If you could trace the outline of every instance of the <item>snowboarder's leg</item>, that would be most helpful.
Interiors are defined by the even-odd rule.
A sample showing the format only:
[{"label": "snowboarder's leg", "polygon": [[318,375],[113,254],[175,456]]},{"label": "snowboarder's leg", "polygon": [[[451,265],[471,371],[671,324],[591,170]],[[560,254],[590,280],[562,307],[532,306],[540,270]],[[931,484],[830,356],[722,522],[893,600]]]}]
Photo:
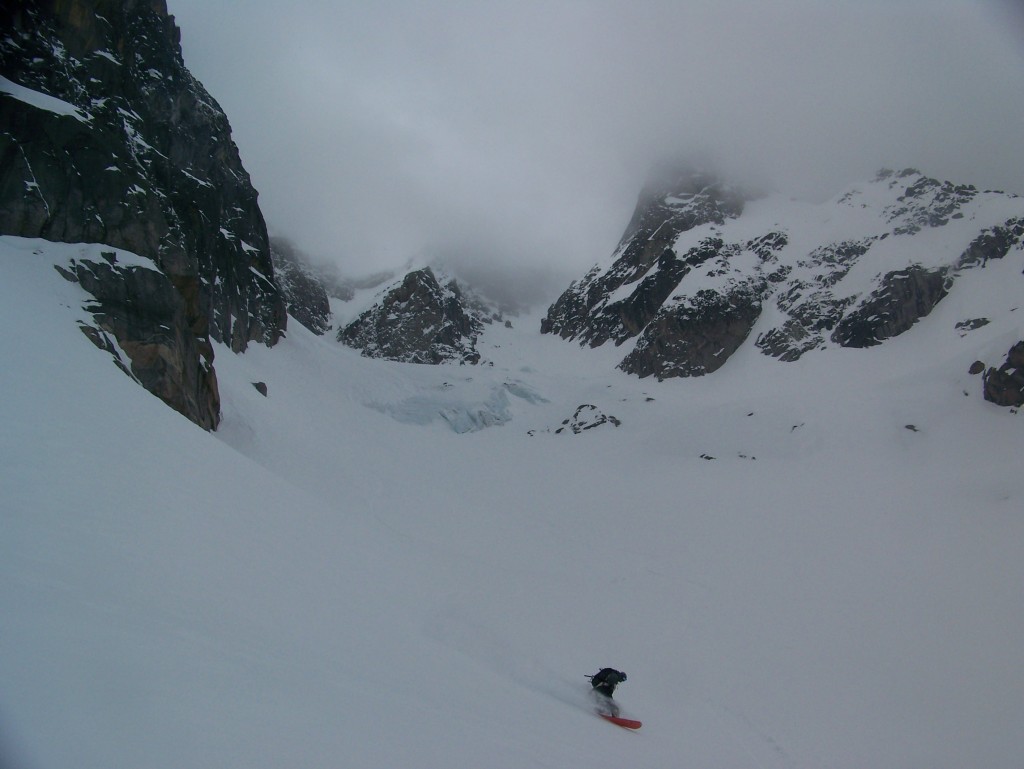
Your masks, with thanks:
[{"label": "snowboarder's leg", "polygon": [[596,702],[598,712],[604,715],[615,716],[619,716],[619,707],[610,696],[595,690],[594,695]]}]

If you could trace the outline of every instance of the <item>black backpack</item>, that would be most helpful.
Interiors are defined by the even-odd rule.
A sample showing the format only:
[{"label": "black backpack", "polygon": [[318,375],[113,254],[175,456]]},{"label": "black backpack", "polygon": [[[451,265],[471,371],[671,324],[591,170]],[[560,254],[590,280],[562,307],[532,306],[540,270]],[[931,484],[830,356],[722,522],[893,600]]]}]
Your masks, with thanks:
[{"label": "black backpack", "polygon": [[589,676],[593,688],[605,690],[609,695],[618,684],[627,680],[626,674],[620,671],[610,668],[603,668],[596,674]]}]

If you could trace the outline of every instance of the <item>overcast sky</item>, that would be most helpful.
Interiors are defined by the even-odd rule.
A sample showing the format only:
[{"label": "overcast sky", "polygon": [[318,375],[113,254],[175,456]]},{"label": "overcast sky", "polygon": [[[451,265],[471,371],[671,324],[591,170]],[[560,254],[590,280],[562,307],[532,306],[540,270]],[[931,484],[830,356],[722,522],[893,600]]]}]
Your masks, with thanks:
[{"label": "overcast sky", "polygon": [[291,4],[257,0],[167,0],[181,28],[185,63],[225,109],[272,234],[286,234],[302,249],[355,275],[435,254],[496,275],[509,287],[540,292],[546,302],[616,246],[651,164],[675,155],[710,155],[731,172],[800,198],[825,199],[882,168],[913,166],[941,179],[1024,193],[1024,23],[1017,0],[507,0],[297,0]]}]

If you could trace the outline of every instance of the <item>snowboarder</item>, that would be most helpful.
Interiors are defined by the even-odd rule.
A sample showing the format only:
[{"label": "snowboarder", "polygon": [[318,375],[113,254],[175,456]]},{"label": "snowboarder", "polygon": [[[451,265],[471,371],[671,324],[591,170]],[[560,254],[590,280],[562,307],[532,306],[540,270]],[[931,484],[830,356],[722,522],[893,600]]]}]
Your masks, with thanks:
[{"label": "snowboarder", "polygon": [[627,680],[626,673],[610,668],[602,668],[598,673],[591,676],[586,676],[590,679],[594,693],[603,709],[607,709],[612,716],[618,716],[619,708],[612,698],[615,689],[618,684]]}]

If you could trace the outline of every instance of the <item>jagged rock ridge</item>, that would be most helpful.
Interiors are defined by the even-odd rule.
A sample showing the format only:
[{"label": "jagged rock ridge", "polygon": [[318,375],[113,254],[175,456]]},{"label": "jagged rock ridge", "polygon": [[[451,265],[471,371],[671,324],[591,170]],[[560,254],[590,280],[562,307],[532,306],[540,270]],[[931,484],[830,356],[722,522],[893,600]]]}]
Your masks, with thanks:
[{"label": "jagged rock ridge", "polygon": [[[181,307],[170,315],[184,325],[158,344],[191,337],[185,348],[160,353],[166,360],[197,353],[210,376],[199,378],[212,388],[185,400],[206,402],[199,413],[184,412],[203,427],[216,426],[203,414],[217,405],[211,338],[241,352],[252,341],[273,344],[286,328],[285,306],[275,285],[266,229],[249,177],[242,166],[224,113],[182,62],[178,30],[163,0],[25,1],[0,5],[0,86],[0,233],[75,243],[101,243],[151,259],[161,277],[135,281],[114,265],[89,267],[103,287],[87,282],[107,298],[128,291],[116,312],[99,307],[95,321],[129,353],[154,343],[144,318],[137,324],[129,316],[153,304],[166,304],[170,289],[180,298]],[[155,393],[191,385],[184,381],[150,386]],[[115,314],[126,322],[113,324]]]},{"label": "jagged rock ridge", "polygon": [[330,300],[325,279],[287,239],[273,237],[270,242],[277,284],[286,303],[288,313],[304,326],[318,335],[322,335],[331,328],[331,313]]},{"label": "jagged rock ridge", "polygon": [[[572,285],[552,306],[543,322],[542,331],[598,346],[611,339],[618,344],[635,335],[648,323],[686,271],[712,255],[708,249],[700,249],[681,262],[670,249],[680,234],[701,225],[712,223],[720,224],[742,213],[744,201],[741,193],[705,172],[684,169],[652,181],[642,192],[633,216],[613,257],[613,263],[607,271],[595,267],[579,282]],[[621,296],[616,292],[635,283],[637,288]]]},{"label": "jagged rock ridge", "polygon": [[485,325],[501,318],[486,303],[470,294],[453,278],[443,275],[440,279],[431,267],[410,271],[398,281],[385,288],[373,306],[339,331],[338,340],[349,346],[360,349],[364,356],[416,363],[433,364],[453,362],[473,364],[480,362],[480,355],[475,345]]},{"label": "jagged rock ridge", "polygon": [[610,340],[619,345],[632,344],[619,366],[626,372],[659,377],[698,376],[718,370],[743,344],[752,344],[764,354],[789,362],[824,346],[869,347],[906,332],[952,291],[958,275],[1013,252],[1024,255],[1024,198],[931,179],[912,168],[899,172],[884,170],[870,183],[854,187],[831,202],[812,207],[775,196],[746,200],[734,189],[699,173],[675,175],[673,184],[645,190],[623,238],[607,266],[596,265],[582,280],[572,284],[550,308],[540,330],[594,346]]}]

